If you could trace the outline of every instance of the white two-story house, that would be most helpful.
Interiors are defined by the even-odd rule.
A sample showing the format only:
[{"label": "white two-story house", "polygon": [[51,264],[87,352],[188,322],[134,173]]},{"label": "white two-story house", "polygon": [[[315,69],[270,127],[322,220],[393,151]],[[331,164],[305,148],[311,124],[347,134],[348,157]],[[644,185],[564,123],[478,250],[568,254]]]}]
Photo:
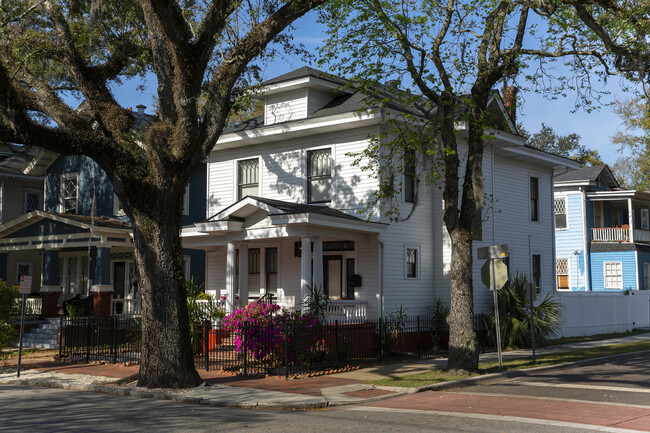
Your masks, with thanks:
[{"label": "white two-story house", "polygon": [[[368,107],[365,96],[351,88],[344,88],[345,81],[310,68],[302,68],[266,82],[258,96],[264,103],[264,114],[224,131],[209,157],[207,175],[207,220],[183,229],[183,247],[206,250],[206,290],[226,300],[227,308],[270,292],[283,307],[298,307],[311,286],[320,288],[342,316],[377,318],[403,307],[409,315],[424,314],[437,298],[449,305],[450,241],[442,218],[443,202],[441,185],[417,184],[408,170],[400,176],[400,213],[408,218],[393,222],[377,210],[369,216],[362,213],[377,187],[377,179],[354,164],[354,154],[363,151],[386,126],[386,118],[404,110],[416,116],[426,116],[424,112],[393,104],[390,108]],[[483,161],[485,202],[482,241],[475,241],[475,247],[506,244],[510,245],[509,269],[529,274],[543,291],[554,291],[554,247],[553,174],[578,164],[524,145],[525,139],[504,130],[516,130],[497,93],[490,104],[500,126],[492,132],[496,138],[487,144]],[[478,313],[490,309],[493,297],[480,281],[481,265],[474,253],[475,308]],[[460,139],[466,132],[462,124],[458,124]]]}]

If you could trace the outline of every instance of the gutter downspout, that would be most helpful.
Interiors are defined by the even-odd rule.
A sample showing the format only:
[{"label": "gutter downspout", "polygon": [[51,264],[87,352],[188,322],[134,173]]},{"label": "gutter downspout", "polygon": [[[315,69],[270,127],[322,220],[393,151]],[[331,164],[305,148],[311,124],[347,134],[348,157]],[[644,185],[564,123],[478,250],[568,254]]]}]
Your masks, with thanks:
[{"label": "gutter downspout", "polygon": [[591,291],[590,280],[590,253],[588,247],[589,246],[588,235],[586,206],[587,202],[585,187],[580,187],[580,191],[582,200],[582,208],[583,230],[583,249],[585,269],[584,279],[585,281],[585,291]]},{"label": "gutter downspout", "polygon": [[0,224],[4,224],[4,208],[5,210],[4,204],[5,180],[3,179],[0,183]]}]

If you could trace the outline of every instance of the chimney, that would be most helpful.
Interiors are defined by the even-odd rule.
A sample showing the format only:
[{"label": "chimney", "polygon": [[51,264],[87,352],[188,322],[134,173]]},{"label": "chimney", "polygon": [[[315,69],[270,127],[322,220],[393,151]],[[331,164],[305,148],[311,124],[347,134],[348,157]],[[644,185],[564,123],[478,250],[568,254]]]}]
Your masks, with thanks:
[{"label": "chimney", "polygon": [[516,86],[504,86],[502,89],[502,99],[506,110],[510,116],[514,124],[516,121],[517,95],[519,90]]},{"label": "chimney", "polygon": [[129,111],[132,111],[132,107],[127,107],[128,112]]},{"label": "chimney", "polygon": [[145,112],[146,106],[140,104],[136,106],[138,114],[144,114]]}]

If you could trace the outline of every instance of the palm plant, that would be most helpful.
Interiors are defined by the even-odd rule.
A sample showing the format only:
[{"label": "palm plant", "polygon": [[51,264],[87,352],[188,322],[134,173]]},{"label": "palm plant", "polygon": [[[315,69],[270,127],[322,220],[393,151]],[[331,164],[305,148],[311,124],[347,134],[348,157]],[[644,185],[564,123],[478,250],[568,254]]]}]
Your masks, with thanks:
[{"label": "palm plant", "polygon": [[[512,348],[531,347],[530,309],[530,302],[526,294],[526,288],[529,284],[527,275],[516,273],[498,292],[498,298],[500,325],[502,344],[506,347]],[[537,345],[544,345],[560,326],[560,311],[563,305],[557,301],[553,295],[547,294],[534,309],[535,340]],[[488,333],[490,343],[496,346],[495,318],[493,310],[487,317]]]}]

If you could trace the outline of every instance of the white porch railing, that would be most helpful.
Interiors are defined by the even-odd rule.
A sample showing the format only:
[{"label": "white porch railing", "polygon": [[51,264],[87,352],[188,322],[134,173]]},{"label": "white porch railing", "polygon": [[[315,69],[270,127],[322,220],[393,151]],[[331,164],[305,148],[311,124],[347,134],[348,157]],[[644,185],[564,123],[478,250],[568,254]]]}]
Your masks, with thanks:
[{"label": "white porch railing", "polygon": [[111,315],[139,315],[141,311],[141,305],[139,299],[112,299],[112,304]]},{"label": "white porch railing", "polygon": [[592,228],[592,241],[597,242],[630,242],[630,232],[629,228],[617,227],[612,227],[610,228]]},{"label": "white porch railing", "polygon": [[328,304],[325,310],[325,316],[327,323],[334,323],[338,320],[339,323],[361,322],[367,318],[367,301],[341,300],[331,300]]},{"label": "white porch railing", "polygon": [[[25,315],[29,316],[32,315],[37,316],[42,314],[42,298],[26,298],[25,303]],[[21,308],[22,302],[22,297],[16,299],[16,303],[20,309]]]}]

